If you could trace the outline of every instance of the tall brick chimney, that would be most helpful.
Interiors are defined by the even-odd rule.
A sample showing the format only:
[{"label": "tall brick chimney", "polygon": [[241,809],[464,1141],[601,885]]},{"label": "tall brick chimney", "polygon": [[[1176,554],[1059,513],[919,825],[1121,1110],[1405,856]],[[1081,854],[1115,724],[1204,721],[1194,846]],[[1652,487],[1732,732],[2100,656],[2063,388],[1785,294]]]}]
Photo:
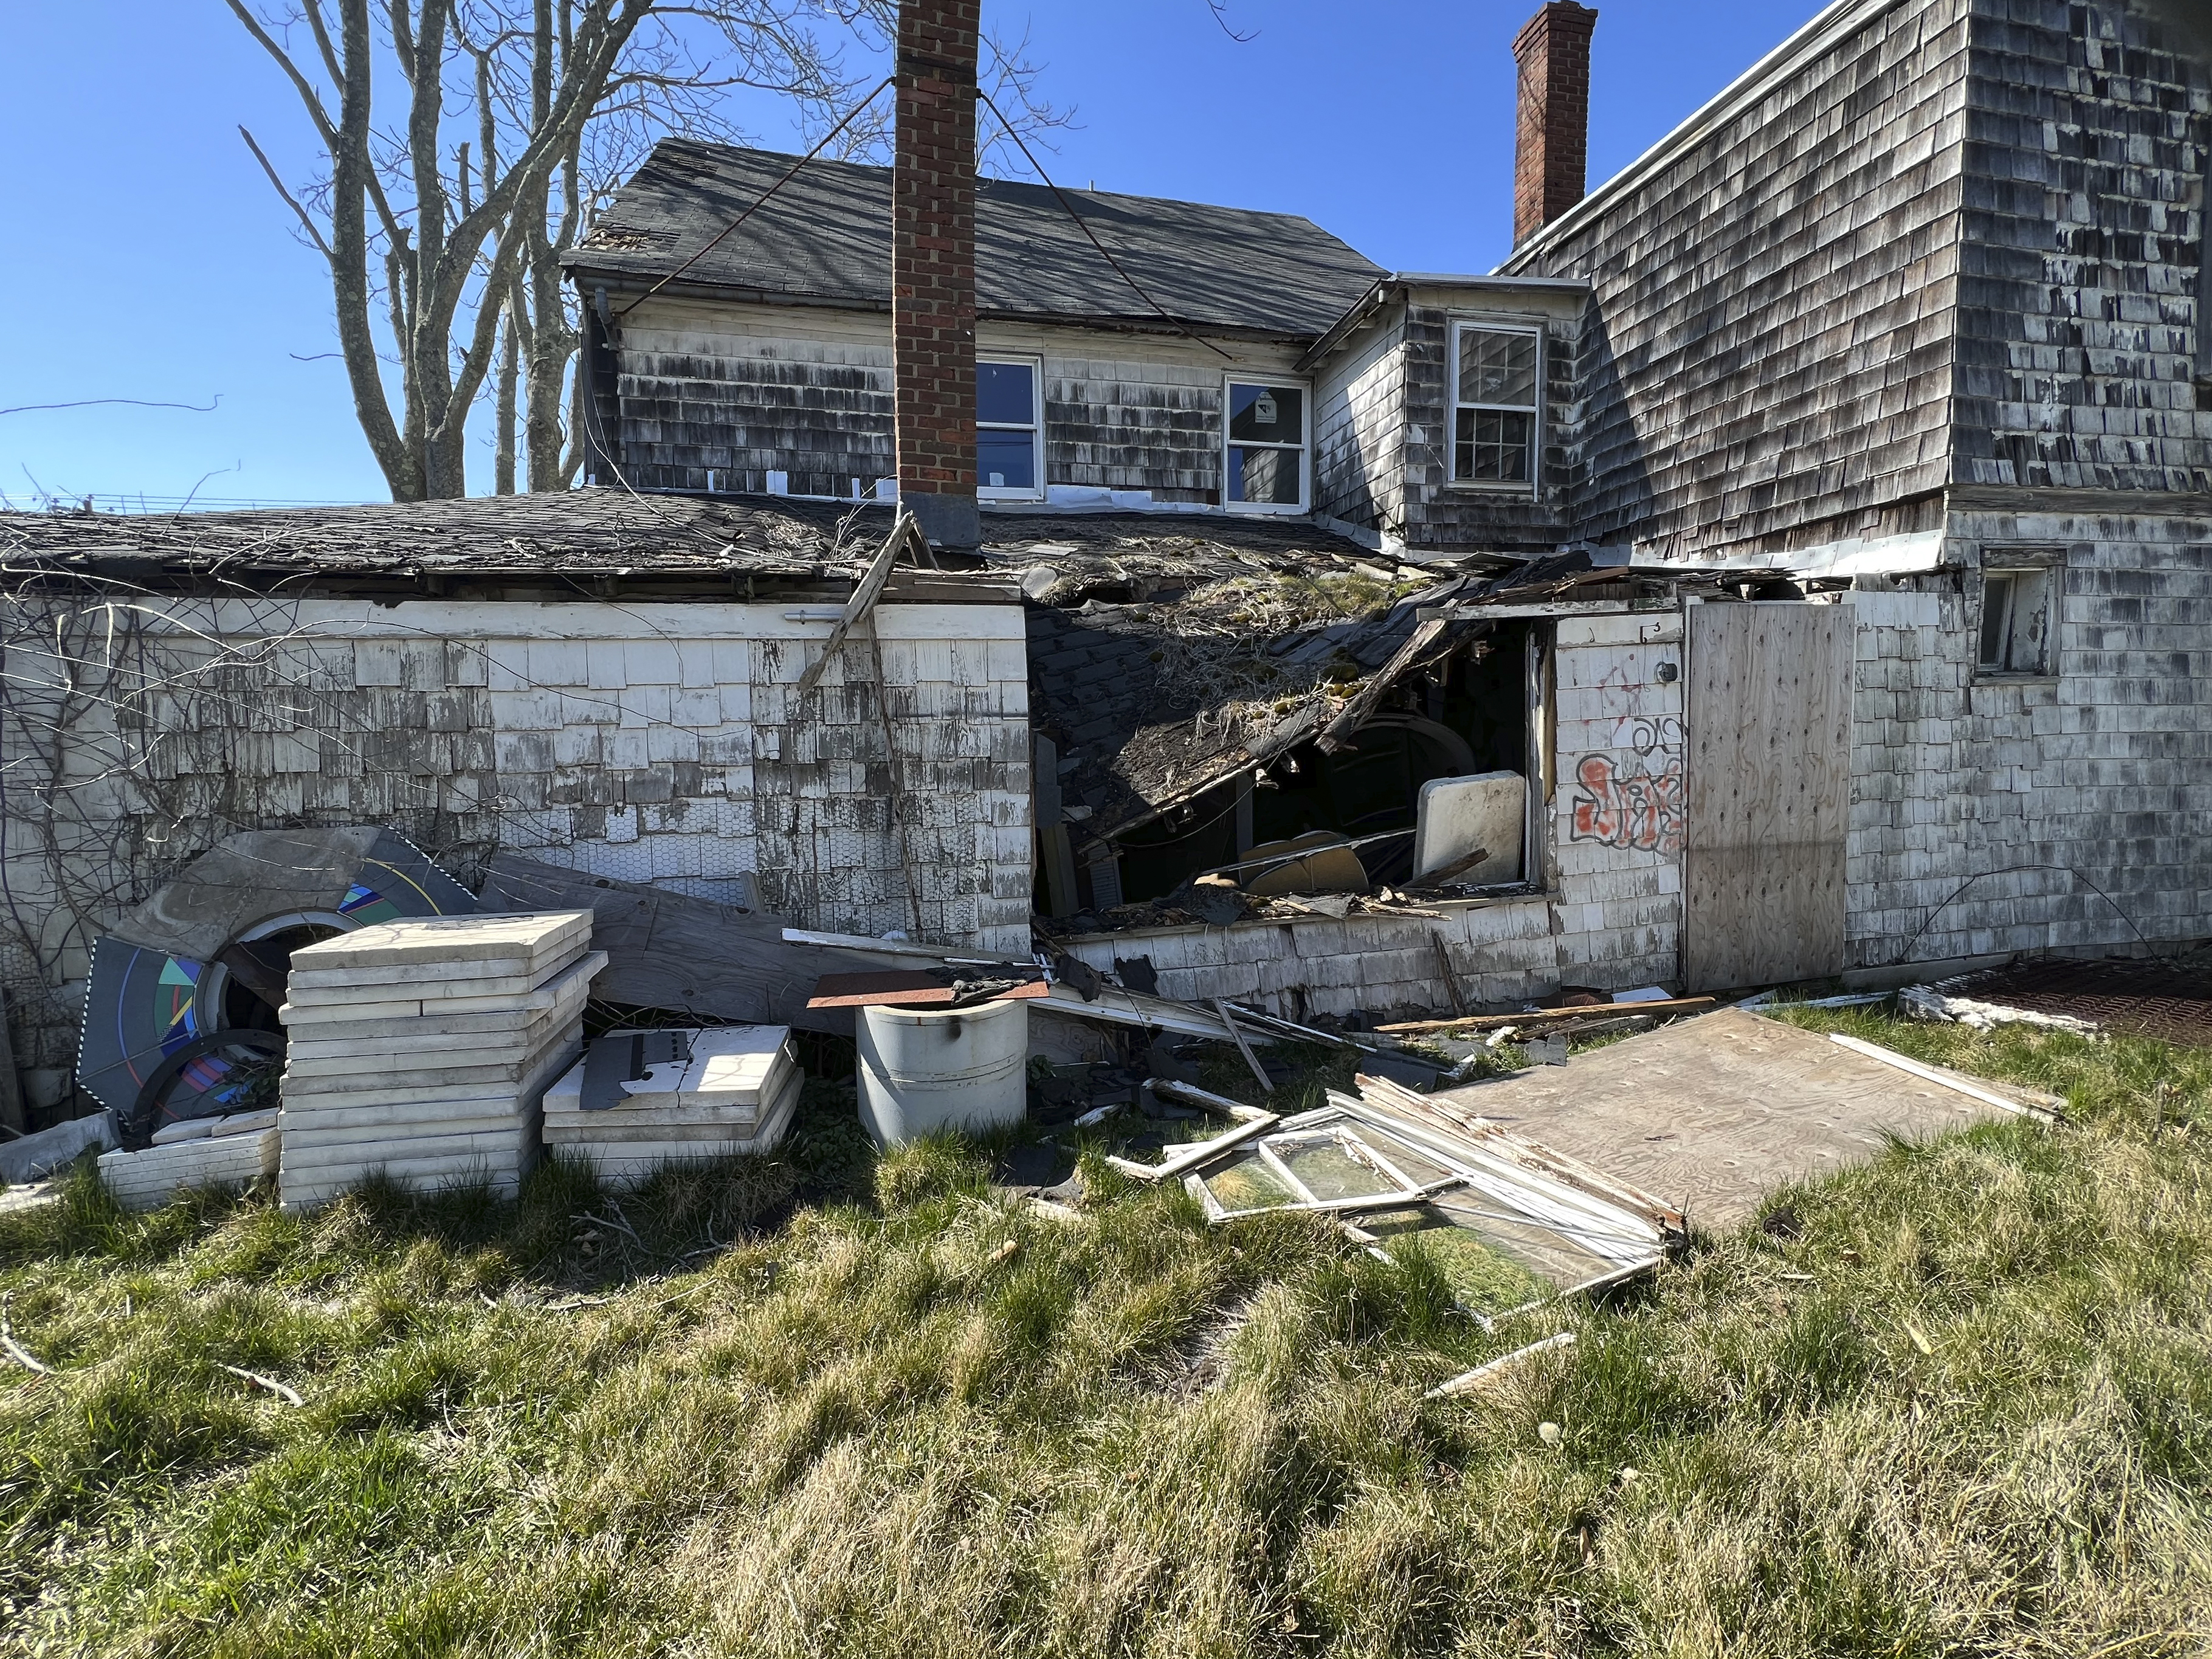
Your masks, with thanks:
[{"label": "tall brick chimney", "polygon": [[1598,15],[1595,9],[1568,0],[1550,0],[1524,26],[1512,43],[1518,70],[1515,198],[1515,242],[1516,246],[1576,204],[1585,193],[1590,43]]},{"label": "tall brick chimney", "polygon": [[900,0],[896,55],[893,273],[896,471],[900,500],[933,544],[960,549],[977,546],[975,234],[976,95],[981,0]]}]

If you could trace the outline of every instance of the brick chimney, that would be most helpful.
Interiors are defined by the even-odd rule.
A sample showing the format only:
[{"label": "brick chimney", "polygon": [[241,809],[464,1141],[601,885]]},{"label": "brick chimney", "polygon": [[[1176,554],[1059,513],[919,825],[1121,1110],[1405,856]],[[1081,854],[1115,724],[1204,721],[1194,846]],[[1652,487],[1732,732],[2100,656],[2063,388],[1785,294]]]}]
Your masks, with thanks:
[{"label": "brick chimney", "polygon": [[981,0],[900,0],[896,58],[892,303],[895,356],[896,471],[900,500],[933,544],[959,549],[977,546],[975,234],[976,95]]},{"label": "brick chimney", "polygon": [[1596,10],[1568,0],[1551,0],[1526,23],[1513,42],[1518,75],[1515,196],[1515,242],[1516,246],[1575,205],[1585,193],[1590,43],[1597,18]]}]

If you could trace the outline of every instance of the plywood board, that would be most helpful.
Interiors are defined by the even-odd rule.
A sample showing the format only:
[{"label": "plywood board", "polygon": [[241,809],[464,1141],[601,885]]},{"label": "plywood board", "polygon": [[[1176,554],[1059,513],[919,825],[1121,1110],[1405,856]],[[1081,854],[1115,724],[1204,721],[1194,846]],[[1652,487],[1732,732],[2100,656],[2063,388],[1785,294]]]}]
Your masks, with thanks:
[{"label": "plywood board", "polygon": [[[1790,1181],[1827,1174],[1880,1155],[1891,1135],[1914,1141],[2010,1115],[1997,1108],[1844,1048],[1827,1038],[1741,1010],[1728,1008],[1576,1056],[1565,1067],[1538,1066],[1437,1096],[1666,1199],[1705,1230],[1723,1231],[1751,1219],[1765,1195]],[[1985,1085],[2030,1105],[2037,1097],[1996,1085]]]},{"label": "plywood board", "polygon": [[1687,808],[1684,856],[1684,981],[1692,991],[1790,981],[1833,975],[1844,968],[1845,841],[1849,814],[1853,615],[1849,606],[1792,603],[1700,604],[1689,611]]}]

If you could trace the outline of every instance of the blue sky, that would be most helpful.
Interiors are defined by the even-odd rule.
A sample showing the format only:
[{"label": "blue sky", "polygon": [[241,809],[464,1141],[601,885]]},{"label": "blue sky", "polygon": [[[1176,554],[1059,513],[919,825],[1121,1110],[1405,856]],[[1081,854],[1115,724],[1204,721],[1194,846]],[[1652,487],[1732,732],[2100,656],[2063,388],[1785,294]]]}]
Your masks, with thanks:
[{"label": "blue sky", "polygon": [[[0,494],[26,506],[35,483],[52,492],[272,501],[382,499],[382,481],[361,439],[333,345],[323,264],[288,231],[288,218],[237,136],[243,122],[294,177],[313,161],[296,101],[219,0],[74,0],[67,6],[0,3],[0,58],[15,70],[0,108],[0,218],[9,257],[0,262],[0,313],[12,320],[0,368],[0,408],[113,396],[219,406],[211,413],[114,407],[0,415]],[[1230,21],[1255,38],[1231,40],[1200,0],[993,0],[987,14],[1001,30],[1027,22],[1045,96],[1078,113],[1042,160],[1060,182],[1303,213],[1394,269],[1483,270],[1508,250],[1513,119],[1510,39],[1535,0],[1229,0]],[[1602,0],[1594,47],[1590,182],[1607,178],[1814,13],[1812,0]],[[793,147],[783,112],[764,103],[737,114],[769,147]],[[489,443],[472,443],[471,488],[489,489]]]}]

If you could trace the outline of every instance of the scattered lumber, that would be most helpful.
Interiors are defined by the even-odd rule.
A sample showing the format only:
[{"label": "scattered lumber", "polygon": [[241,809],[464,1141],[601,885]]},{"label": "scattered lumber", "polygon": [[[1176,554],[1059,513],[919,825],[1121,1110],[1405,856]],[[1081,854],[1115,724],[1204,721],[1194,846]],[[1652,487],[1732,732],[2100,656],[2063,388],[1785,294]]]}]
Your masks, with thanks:
[{"label": "scattered lumber", "polygon": [[1893,1050],[1840,1033],[1831,1033],[1831,1041],[1853,1051],[1917,1077],[2014,1114],[2051,1121],[2063,1116],[2063,1100],[2057,1096],[2022,1088],[2016,1095],[2007,1095],[1960,1073],[1914,1060]]},{"label": "scattered lumber", "polygon": [[1147,1085],[1152,1092],[1241,1122],[1251,1121],[1269,1115],[1263,1109],[1248,1106],[1193,1085],[1170,1079],[1155,1078]]},{"label": "scattered lumber", "polygon": [[1223,1136],[1176,1149],[1158,1165],[1147,1165],[1112,1155],[1105,1160],[1111,1168],[1136,1179],[1154,1182],[1178,1177],[1218,1156],[1267,1133],[1283,1121],[1273,1113],[1265,1113],[1243,1122]]},{"label": "scattered lumber", "polygon": [[1600,1003],[1565,1008],[1538,1010],[1522,1013],[1466,1017],[1446,1019],[1396,1023],[1376,1027],[1380,1033],[1393,1034],[1441,1031],[1456,1029],[1491,1029],[1508,1025],[1523,1025],[1601,1018],[1686,1013],[1707,1010],[1716,1006],[1716,1000],[1711,995],[1643,1001]]}]

